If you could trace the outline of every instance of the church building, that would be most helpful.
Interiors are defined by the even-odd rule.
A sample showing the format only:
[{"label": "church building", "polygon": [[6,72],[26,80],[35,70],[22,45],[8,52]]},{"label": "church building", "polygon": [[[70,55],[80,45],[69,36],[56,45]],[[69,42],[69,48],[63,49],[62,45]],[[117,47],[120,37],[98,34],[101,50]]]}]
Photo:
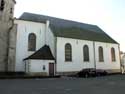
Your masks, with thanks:
[{"label": "church building", "polygon": [[15,70],[18,71],[24,71],[28,73],[40,73],[48,75],[62,74],[66,75],[70,74],[75,73],[85,68],[89,68],[104,69],[111,72],[115,72],[120,71],[120,65],[119,48],[119,44],[97,26],[78,22],[61,19],[47,16],[34,14],[30,13],[23,13],[23,14],[20,18],[15,20],[14,23],[17,27],[16,48],[16,59]]},{"label": "church building", "polygon": [[[43,15],[41,15],[30,13],[25,12],[17,19],[13,19],[13,24],[11,28],[10,29],[9,37],[6,37],[10,40],[6,43],[9,43],[7,53],[8,51],[7,68],[8,71],[21,72],[25,72],[30,75],[42,75],[47,76],[62,75],[67,75],[76,73],[83,69],[88,68],[104,69],[108,72],[120,72],[120,59],[119,44],[102,30],[98,26],[89,24],[62,19]],[[6,49],[4,48],[3,48],[0,44],[0,49]],[[4,63],[1,59],[0,57],[1,64]],[[8,1],[13,1],[15,4],[14,0],[10,0]],[[0,68],[2,67],[1,65]]]}]

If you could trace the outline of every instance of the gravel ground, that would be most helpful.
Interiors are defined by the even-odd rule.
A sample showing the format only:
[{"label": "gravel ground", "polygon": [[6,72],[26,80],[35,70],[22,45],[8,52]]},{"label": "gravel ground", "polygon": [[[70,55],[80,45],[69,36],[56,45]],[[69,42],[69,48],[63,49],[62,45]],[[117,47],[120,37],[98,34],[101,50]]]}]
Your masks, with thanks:
[{"label": "gravel ground", "polygon": [[75,78],[70,77],[56,78],[38,79],[8,79],[0,80],[0,94],[125,94],[125,75],[114,75],[110,76],[101,77],[91,78]]}]

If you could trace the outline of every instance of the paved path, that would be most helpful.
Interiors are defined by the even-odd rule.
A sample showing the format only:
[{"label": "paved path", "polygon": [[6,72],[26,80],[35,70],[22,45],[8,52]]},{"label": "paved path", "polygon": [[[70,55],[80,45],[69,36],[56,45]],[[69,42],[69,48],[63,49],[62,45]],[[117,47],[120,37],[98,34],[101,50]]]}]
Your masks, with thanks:
[{"label": "paved path", "polygon": [[42,79],[26,79],[6,80],[0,80],[0,94],[125,94],[125,75],[116,75],[114,76],[99,77],[95,78],[66,78],[68,77],[60,78]]}]

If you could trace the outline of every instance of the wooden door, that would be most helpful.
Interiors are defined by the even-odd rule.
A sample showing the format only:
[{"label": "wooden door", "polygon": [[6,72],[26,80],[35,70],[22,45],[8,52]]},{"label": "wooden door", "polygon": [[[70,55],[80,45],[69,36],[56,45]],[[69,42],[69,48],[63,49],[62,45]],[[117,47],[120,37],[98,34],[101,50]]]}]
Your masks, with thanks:
[{"label": "wooden door", "polygon": [[49,76],[54,76],[54,63],[49,63]]}]

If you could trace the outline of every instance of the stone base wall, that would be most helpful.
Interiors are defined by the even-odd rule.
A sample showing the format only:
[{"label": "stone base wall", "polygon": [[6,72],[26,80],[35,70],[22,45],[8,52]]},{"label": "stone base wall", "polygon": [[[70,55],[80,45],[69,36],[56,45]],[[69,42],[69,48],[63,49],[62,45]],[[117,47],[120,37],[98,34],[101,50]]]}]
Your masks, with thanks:
[{"label": "stone base wall", "polygon": [[121,73],[121,69],[112,69],[114,70],[108,69],[110,70],[105,70],[109,73]]},{"label": "stone base wall", "polygon": [[79,71],[75,71],[71,72],[57,72],[56,75],[60,75],[64,76],[73,75],[77,74]]},{"label": "stone base wall", "polygon": [[50,76],[45,72],[35,72],[37,73],[33,72],[31,73],[30,71],[30,73],[26,73],[27,75],[32,76]]},{"label": "stone base wall", "polygon": [[[57,72],[56,75],[68,76],[77,74],[79,71],[74,71],[70,72]],[[121,73],[121,70],[119,69],[111,69],[113,70],[109,69],[107,70],[106,70],[109,74],[114,73]]]}]

